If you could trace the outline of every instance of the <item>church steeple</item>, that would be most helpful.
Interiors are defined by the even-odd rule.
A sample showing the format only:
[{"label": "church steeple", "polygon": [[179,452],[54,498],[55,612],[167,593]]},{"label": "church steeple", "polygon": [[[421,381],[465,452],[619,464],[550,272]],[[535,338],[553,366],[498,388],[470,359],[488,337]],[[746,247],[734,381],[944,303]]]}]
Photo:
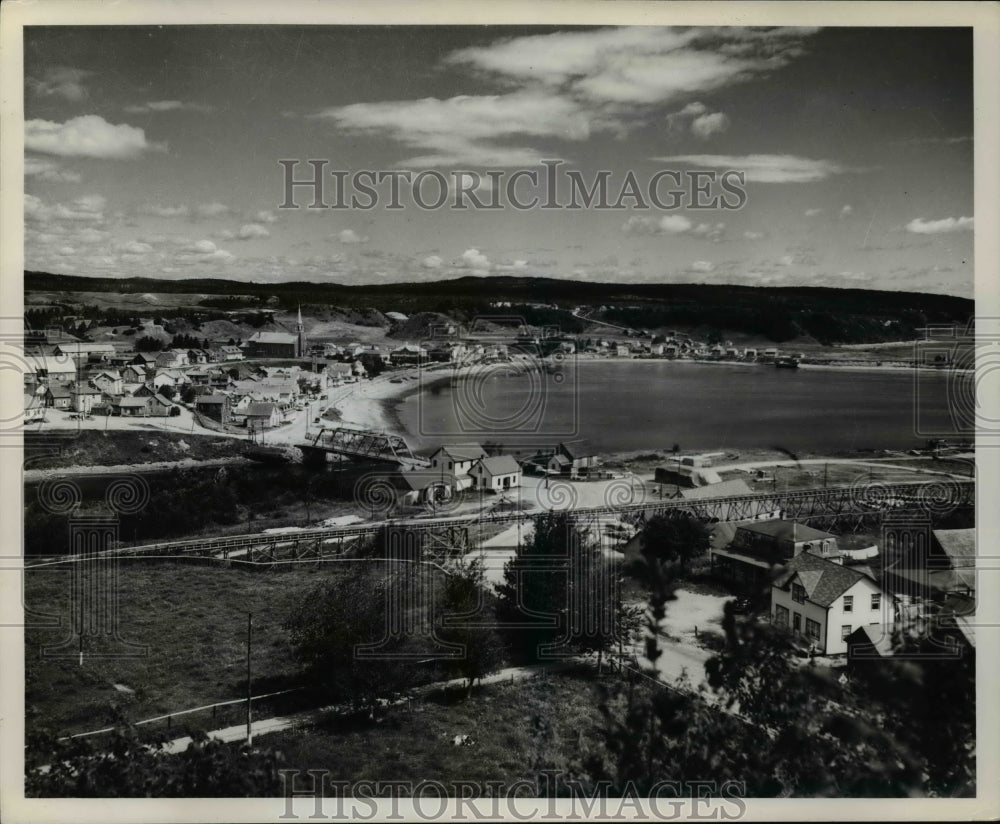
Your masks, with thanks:
[{"label": "church steeple", "polygon": [[296,327],[298,356],[301,357],[306,354],[306,341],[301,311],[301,306],[299,305],[298,310]]}]

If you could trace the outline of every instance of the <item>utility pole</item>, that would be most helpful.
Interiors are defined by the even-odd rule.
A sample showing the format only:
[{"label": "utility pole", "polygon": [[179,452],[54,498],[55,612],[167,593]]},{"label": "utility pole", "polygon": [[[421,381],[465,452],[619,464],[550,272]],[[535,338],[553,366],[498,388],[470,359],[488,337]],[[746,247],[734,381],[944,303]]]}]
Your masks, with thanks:
[{"label": "utility pole", "polygon": [[252,722],[251,697],[252,693],[251,688],[251,654],[252,632],[252,613],[248,612],[247,617],[247,644],[246,667],[247,688],[246,693],[246,723],[247,745],[252,745],[252,732],[251,728]]}]

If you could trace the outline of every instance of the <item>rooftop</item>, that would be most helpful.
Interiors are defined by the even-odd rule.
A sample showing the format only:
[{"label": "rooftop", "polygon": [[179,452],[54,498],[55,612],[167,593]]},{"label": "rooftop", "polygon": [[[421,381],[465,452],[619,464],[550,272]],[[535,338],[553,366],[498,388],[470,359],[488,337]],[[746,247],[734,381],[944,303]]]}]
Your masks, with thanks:
[{"label": "rooftop", "polygon": [[787,591],[796,579],[802,584],[810,601],[824,607],[828,607],[847,590],[866,577],[862,572],[824,559],[816,555],[804,552],[789,560],[785,565],[785,570],[774,582],[773,586]]},{"label": "rooftop", "polygon": [[771,537],[781,540],[787,540],[795,542],[832,539],[836,536],[793,521],[785,520],[769,520],[741,525],[739,529]]},{"label": "rooftop", "polygon": [[486,458],[481,458],[479,462],[483,467],[487,471],[494,475],[499,475],[516,473],[520,471],[520,467],[516,460],[510,455],[502,455]]}]

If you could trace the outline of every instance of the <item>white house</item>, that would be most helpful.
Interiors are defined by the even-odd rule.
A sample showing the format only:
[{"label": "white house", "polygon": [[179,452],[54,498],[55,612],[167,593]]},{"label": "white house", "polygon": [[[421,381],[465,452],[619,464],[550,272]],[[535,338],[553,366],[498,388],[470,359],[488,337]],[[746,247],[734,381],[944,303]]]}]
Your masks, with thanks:
[{"label": "white house", "polygon": [[467,475],[474,464],[481,459],[489,457],[479,444],[470,444],[466,445],[450,445],[442,446],[430,456],[432,470],[449,473],[455,475]]},{"label": "white house", "polygon": [[869,627],[886,635],[891,634],[895,621],[894,601],[867,572],[832,562],[809,552],[803,552],[787,562],[783,573],[774,581],[771,591],[771,621],[776,626],[786,628],[800,636],[822,655],[839,655],[847,653],[847,638],[860,627]]},{"label": "white house", "polygon": [[481,458],[469,469],[469,475],[473,477],[477,488],[486,490],[501,491],[519,486],[521,481],[521,468],[515,459],[507,454],[493,457]]}]

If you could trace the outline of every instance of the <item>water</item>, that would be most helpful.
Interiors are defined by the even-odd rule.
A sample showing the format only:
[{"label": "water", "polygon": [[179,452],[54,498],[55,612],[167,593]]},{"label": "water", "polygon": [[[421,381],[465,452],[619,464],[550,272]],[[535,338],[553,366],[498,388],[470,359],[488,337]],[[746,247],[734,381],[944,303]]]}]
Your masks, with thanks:
[{"label": "water", "polygon": [[582,437],[600,452],[670,449],[676,443],[684,450],[737,449],[782,447],[795,452],[838,452],[865,449],[906,449],[924,446],[927,437],[971,438],[970,427],[957,425],[950,408],[963,406],[973,379],[940,372],[913,373],[903,370],[776,369],[772,366],[651,361],[616,362],[582,361],[554,373],[517,369],[481,373],[470,379],[430,386],[391,405],[391,410],[411,441],[424,448],[448,441],[498,441],[529,446]]}]

